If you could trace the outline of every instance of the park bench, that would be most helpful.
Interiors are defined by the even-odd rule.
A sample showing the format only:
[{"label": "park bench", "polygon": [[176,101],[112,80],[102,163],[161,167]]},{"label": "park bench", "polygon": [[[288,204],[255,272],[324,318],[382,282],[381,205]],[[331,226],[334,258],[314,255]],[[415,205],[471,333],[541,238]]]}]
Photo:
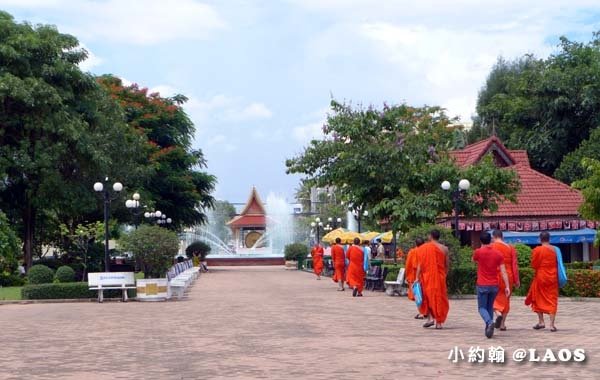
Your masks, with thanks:
[{"label": "park bench", "polygon": [[381,267],[379,266],[371,266],[368,271],[365,278],[365,289],[369,290],[374,288],[375,281],[380,278],[381,272]]},{"label": "park bench", "polygon": [[167,273],[168,284],[168,298],[170,298],[174,295],[179,299],[183,298],[185,292],[192,284],[200,273],[200,267],[194,267],[191,260],[186,260],[186,261],[173,265]]},{"label": "park bench", "polygon": [[97,272],[97,273],[88,273],[88,285],[90,290],[98,290],[98,302],[102,303],[104,298],[104,290],[116,289],[122,291],[122,301],[126,302],[128,298],[127,293],[127,289],[136,289],[134,272]]},{"label": "park bench", "polygon": [[386,291],[386,294],[392,296],[396,294],[398,295],[402,295],[403,293],[403,286],[405,278],[405,268],[400,268],[396,281],[385,281],[384,283]]}]

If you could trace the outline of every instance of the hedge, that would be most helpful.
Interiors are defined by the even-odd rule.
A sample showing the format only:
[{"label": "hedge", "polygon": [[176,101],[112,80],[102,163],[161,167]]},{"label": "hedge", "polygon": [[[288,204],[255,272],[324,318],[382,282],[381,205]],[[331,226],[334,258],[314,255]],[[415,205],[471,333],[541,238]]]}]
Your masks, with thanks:
[{"label": "hedge", "polygon": [[63,283],[67,283],[74,282],[75,280],[75,271],[69,266],[60,266],[56,271],[55,276],[55,280],[58,282]]},{"label": "hedge", "polygon": [[[27,285],[22,288],[22,299],[80,299],[97,298],[97,291],[89,290],[88,283],[86,282],[79,282],[75,283],[59,283],[32,285]],[[104,290],[104,298],[121,298],[121,290]],[[128,297],[135,297],[135,289],[128,290]]]}]

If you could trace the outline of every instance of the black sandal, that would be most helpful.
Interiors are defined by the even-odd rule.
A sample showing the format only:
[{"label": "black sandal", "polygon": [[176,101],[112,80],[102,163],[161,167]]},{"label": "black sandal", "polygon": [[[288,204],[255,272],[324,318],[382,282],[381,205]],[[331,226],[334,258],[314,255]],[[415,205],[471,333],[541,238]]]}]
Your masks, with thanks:
[{"label": "black sandal", "polygon": [[422,314],[418,314],[413,318],[416,319],[424,319],[424,316],[420,315]]},{"label": "black sandal", "polygon": [[496,318],[495,323],[495,325],[494,325],[496,329],[500,328],[503,318],[503,317],[504,316],[500,315]]},{"label": "black sandal", "polygon": [[506,327],[502,327],[498,329],[501,331],[505,331],[508,329]]},{"label": "black sandal", "polygon": [[533,326],[533,329],[537,330],[544,329],[545,327],[545,325],[535,324],[537,325]]},{"label": "black sandal", "polygon": [[356,287],[352,289],[354,290],[353,291],[352,296],[355,297],[357,296],[358,290]]},{"label": "black sandal", "polygon": [[557,330],[557,328],[555,327],[553,327],[549,330],[552,332],[556,332]]},{"label": "black sandal", "polygon": [[427,322],[424,324],[423,325],[424,328],[428,328],[433,326],[435,323],[434,321],[430,321],[428,322]]}]

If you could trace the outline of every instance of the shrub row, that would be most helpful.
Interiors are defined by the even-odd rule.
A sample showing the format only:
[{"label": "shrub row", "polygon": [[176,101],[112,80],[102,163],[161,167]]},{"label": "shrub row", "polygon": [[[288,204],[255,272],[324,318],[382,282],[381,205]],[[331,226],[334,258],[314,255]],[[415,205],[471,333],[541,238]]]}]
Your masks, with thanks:
[{"label": "shrub row", "polygon": [[2,272],[1,274],[0,272],[0,287],[11,287],[20,286],[24,285],[25,281],[26,280],[19,275],[6,272]]},{"label": "shrub row", "polygon": [[[573,297],[600,297],[600,271],[596,270],[580,269],[568,269],[567,274],[569,279],[566,286],[559,291],[562,296]],[[475,294],[476,278],[476,269],[473,267],[459,267],[450,269],[447,279],[448,293],[458,295]],[[519,271],[521,286],[514,289],[514,295],[519,296],[526,296],[534,276],[534,270],[530,268],[521,268]],[[383,264],[388,270],[386,281],[395,281],[399,270],[404,266],[396,264]]]},{"label": "shrub row", "polygon": [[[87,282],[78,282],[76,283],[56,283],[32,285],[27,285],[22,288],[22,299],[27,299],[31,300],[38,299],[78,299],[97,298],[97,292],[89,290]],[[104,298],[121,298],[121,290],[104,290]],[[135,297],[135,289],[128,290],[128,297]]]}]

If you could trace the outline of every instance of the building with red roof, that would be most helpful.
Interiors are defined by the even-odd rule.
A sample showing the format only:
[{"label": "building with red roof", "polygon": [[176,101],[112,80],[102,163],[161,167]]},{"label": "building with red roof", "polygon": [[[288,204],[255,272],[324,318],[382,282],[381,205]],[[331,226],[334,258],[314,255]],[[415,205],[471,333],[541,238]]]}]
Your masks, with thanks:
[{"label": "building with red roof", "polygon": [[[537,237],[540,231],[549,231],[552,237],[552,243],[560,246],[566,261],[586,261],[598,259],[598,249],[593,247],[598,223],[582,219],[578,210],[584,199],[580,192],[561,182],[543,174],[531,168],[526,150],[510,150],[495,136],[467,146],[460,150],[452,151],[451,155],[459,166],[463,167],[475,164],[488,155],[492,155],[496,166],[513,170],[517,173],[521,186],[516,203],[506,202],[499,204],[498,210],[493,213],[487,213],[477,218],[461,218],[458,226],[462,239],[474,242],[478,240],[477,236],[481,230],[499,229],[504,231],[505,239],[510,242],[520,242],[532,245],[537,244]],[[452,218],[443,218],[439,221],[448,227],[454,227]]]},{"label": "building with red roof", "polygon": [[236,244],[236,248],[253,248],[257,242],[265,234],[266,228],[266,211],[264,206],[255,187],[253,187],[250,194],[249,198],[240,214],[231,219],[227,224],[232,229],[233,240]]}]

